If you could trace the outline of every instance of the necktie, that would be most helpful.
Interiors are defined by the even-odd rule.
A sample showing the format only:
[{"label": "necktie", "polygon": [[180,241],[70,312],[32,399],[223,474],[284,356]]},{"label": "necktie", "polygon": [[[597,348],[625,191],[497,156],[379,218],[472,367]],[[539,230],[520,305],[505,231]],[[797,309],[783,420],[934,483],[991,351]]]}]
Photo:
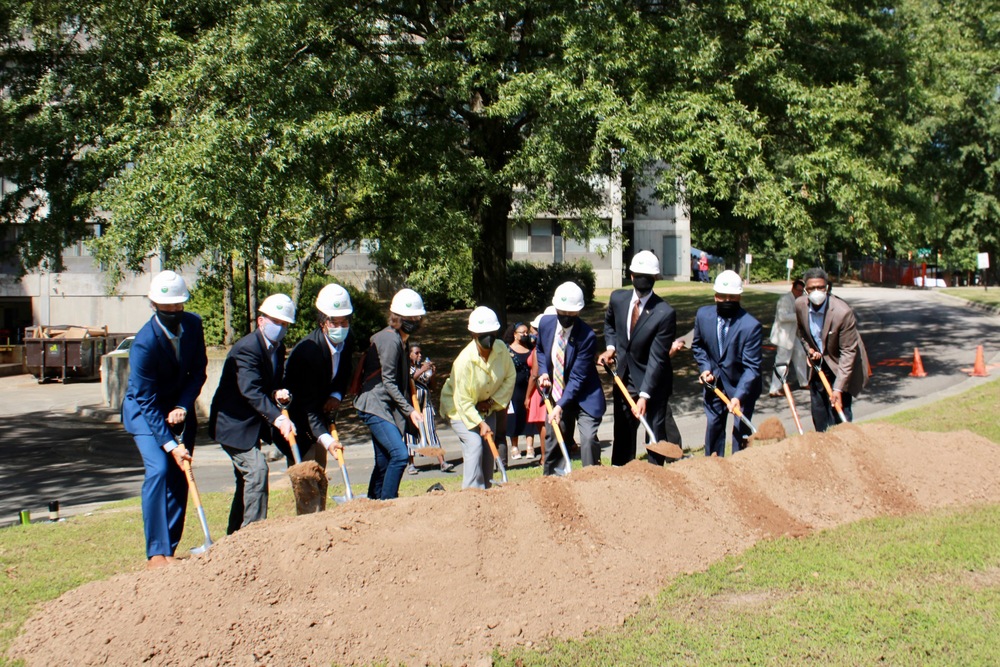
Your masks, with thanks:
[{"label": "necktie", "polygon": [[729,320],[720,317],[718,320],[718,334],[720,357],[724,354],[726,341],[729,327]]},{"label": "necktie", "polygon": [[631,338],[633,334],[640,315],[641,309],[640,301],[636,299],[631,315],[629,333],[629,338]]},{"label": "necktie", "polygon": [[277,374],[278,365],[277,350],[276,346],[271,348],[271,360],[272,372],[275,377]]},{"label": "necktie", "polygon": [[568,332],[566,329],[561,329],[557,335],[553,352],[553,373],[552,396],[554,401],[558,401],[562,396],[565,385],[565,351],[567,342]]}]

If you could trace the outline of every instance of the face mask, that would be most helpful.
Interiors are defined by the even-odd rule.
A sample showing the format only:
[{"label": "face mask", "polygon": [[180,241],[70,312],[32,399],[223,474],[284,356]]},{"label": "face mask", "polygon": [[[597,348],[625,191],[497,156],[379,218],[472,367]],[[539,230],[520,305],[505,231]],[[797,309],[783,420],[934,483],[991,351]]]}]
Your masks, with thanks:
[{"label": "face mask", "polygon": [[493,344],[496,339],[496,334],[485,334],[477,336],[478,343],[481,347],[488,350],[492,349]]},{"label": "face mask", "polygon": [[327,336],[332,343],[339,345],[345,341],[349,331],[349,327],[333,327],[326,330]]},{"label": "face mask", "polygon": [[635,275],[633,278],[633,287],[637,294],[641,296],[644,296],[650,293],[653,287],[655,281],[651,276],[639,275]]},{"label": "face mask", "polygon": [[808,298],[811,304],[818,310],[823,305],[826,300],[827,296],[826,292],[823,290],[815,290],[808,293]]},{"label": "face mask", "polygon": [[277,344],[281,342],[287,333],[287,325],[280,325],[270,321],[265,320],[262,329],[263,335],[273,344]]},{"label": "face mask", "polygon": [[735,301],[716,302],[718,316],[729,319],[738,313],[740,306],[739,302]]},{"label": "face mask", "polygon": [[417,321],[407,320],[403,320],[400,328],[402,332],[408,335],[411,335],[417,331],[420,327],[421,322]]},{"label": "face mask", "polygon": [[525,347],[531,347],[533,342],[529,334],[523,334],[518,339],[521,345]]},{"label": "face mask", "polygon": [[175,335],[179,332],[183,311],[168,311],[156,310],[156,316],[159,321],[164,327]]},{"label": "face mask", "polygon": [[558,323],[565,329],[571,329],[577,320],[577,316],[571,315],[557,315]]}]

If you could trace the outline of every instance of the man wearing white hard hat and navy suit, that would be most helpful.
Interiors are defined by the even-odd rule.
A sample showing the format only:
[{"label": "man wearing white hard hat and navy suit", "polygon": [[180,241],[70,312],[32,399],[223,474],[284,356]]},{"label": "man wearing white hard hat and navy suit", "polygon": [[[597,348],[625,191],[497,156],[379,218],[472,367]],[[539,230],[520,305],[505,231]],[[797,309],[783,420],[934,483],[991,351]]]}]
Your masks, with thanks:
[{"label": "man wearing white hard hat and navy suit", "polygon": [[[611,295],[605,317],[605,334],[606,350],[598,359],[602,363],[617,360],[617,373],[636,401],[636,414],[645,415],[656,437],[681,446],[681,435],[672,414],[669,402],[673,386],[673,374],[670,350],[676,337],[676,314],[673,308],[653,292],[653,286],[660,273],[659,261],[651,251],[639,251],[629,264],[634,289],[615,290]],[[614,441],[611,465],[625,465],[636,457],[636,434],[640,422],[616,387],[614,394]],[[665,457],[647,450],[648,462],[661,465],[668,461]]]},{"label": "man wearing white hard hat and navy suit", "polygon": [[268,505],[268,465],[259,445],[260,441],[273,442],[276,430],[284,438],[295,432],[292,421],[283,415],[277,401],[287,401],[290,394],[283,386],[285,348],[282,342],[289,325],[295,322],[295,305],[287,295],[277,294],[268,297],[260,306],[256,330],[238,340],[227,356],[218,387],[212,401],[210,421],[210,435],[220,443],[233,462],[236,487],[230,513],[227,535],[249,524],[266,518]]},{"label": "man wearing white hard hat and navy suit", "polygon": [[[574,432],[579,425],[582,466],[600,465],[600,450],[597,433],[606,408],[606,400],[594,361],[597,351],[596,335],[591,327],[580,319],[579,314],[586,304],[582,288],[572,282],[565,282],[555,290],[553,301],[556,314],[541,317],[538,325],[537,358],[539,371],[538,386],[551,392],[554,407],[551,420],[559,425],[568,449],[574,441]],[[569,462],[562,461],[562,453],[555,439],[554,429],[549,429],[542,472],[547,476],[568,469]]]},{"label": "man wearing white hard hat and navy suit", "polygon": [[[353,307],[348,290],[337,284],[329,284],[320,290],[315,302],[318,327],[295,346],[288,358],[285,371],[286,386],[294,398],[289,411],[299,436],[302,460],[315,460],[325,468],[328,450],[332,447],[340,447],[340,443],[335,441],[330,431],[330,417],[335,415],[347,390],[352,374],[352,357],[355,339],[349,334]],[[279,449],[285,449],[279,441]],[[285,456],[290,457],[290,449]]]},{"label": "man wearing white hard hat and navy suit", "polygon": [[[129,352],[129,379],[122,407],[122,420],[125,430],[132,434],[143,458],[145,476],[142,491],[142,509],[146,541],[147,567],[160,567],[171,562],[183,532],[188,488],[181,462],[191,460],[197,426],[194,404],[206,379],[207,361],[202,322],[198,315],[184,312],[184,304],[190,297],[183,277],[172,271],[163,271],[152,279],[148,296],[156,314],[136,334]],[[174,434],[175,430],[184,432],[180,439]]]},{"label": "man wearing white hard hat and navy suit", "polygon": [[[756,402],[762,390],[761,363],[762,326],[759,321],[740,306],[743,289],[742,280],[736,272],[727,269],[719,274],[714,283],[715,305],[701,307],[696,314],[692,350],[702,381],[716,384],[730,400],[729,409],[712,389],[706,386],[704,390],[704,408],[707,419],[705,442],[705,456],[725,455],[725,430],[728,413],[741,410],[747,420],[751,420]],[[735,415],[732,436],[732,450],[734,454],[740,451],[751,432]]]}]

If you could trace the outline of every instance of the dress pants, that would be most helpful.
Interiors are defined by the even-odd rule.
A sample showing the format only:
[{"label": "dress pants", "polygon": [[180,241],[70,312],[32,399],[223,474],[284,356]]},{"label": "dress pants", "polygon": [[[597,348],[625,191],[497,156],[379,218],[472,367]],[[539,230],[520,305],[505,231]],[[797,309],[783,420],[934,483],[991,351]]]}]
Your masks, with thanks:
[{"label": "dress pants", "polygon": [[[141,495],[147,558],[158,555],[173,556],[183,534],[188,488],[185,474],[174,460],[173,456],[165,452],[151,435],[133,435],[134,439],[142,457],[145,471]],[[187,449],[193,453],[193,444]]]},{"label": "dress pants", "polygon": [[[602,418],[589,415],[578,406],[565,406],[563,410],[559,425],[568,452],[572,451],[575,440],[574,436],[577,425],[579,426],[580,436],[581,460],[584,467],[595,465],[600,465],[600,448],[597,434]],[[555,437],[555,429],[550,426],[547,431],[545,454],[543,465],[543,474],[547,476],[555,474],[564,467],[563,456]]]},{"label": "dress pants", "polygon": [[[486,489],[492,486],[494,464],[494,458],[491,450],[479,433],[478,426],[470,430],[461,419],[453,419],[450,426],[459,438],[463,456],[463,478],[462,489],[473,488]],[[493,429],[496,422],[496,412],[483,420]]]},{"label": "dress pants", "polygon": [[230,457],[233,463],[236,486],[227,528],[227,534],[231,534],[253,522],[265,519],[267,515],[269,490],[268,479],[269,470],[265,456],[258,445],[248,450],[239,450],[222,444],[223,449]]},{"label": "dress pants", "polygon": [[[825,388],[818,376],[814,372],[814,377],[810,380],[809,387],[810,392],[811,412],[815,431],[823,432],[840,422],[832,406]],[[854,420],[851,407],[853,398],[849,392],[842,392],[843,411],[849,422]]]},{"label": "dress pants", "polygon": [[[714,392],[706,388],[704,394],[704,410],[707,420],[705,440],[705,455],[710,457],[714,454],[720,457],[725,456],[725,435],[727,420],[730,416],[725,404]],[[732,442],[732,453],[736,454],[743,449],[745,440],[750,436],[751,432],[740,419],[733,415]],[[747,397],[741,404],[741,409],[747,420],[751,420],[758,396]]]},{"label": "dress pants", "polygon": [[[636,458],[636,431],[641,428],[647,443],[648,435],[638,419],[633,414],[629,405],[616,387],[614,398],[614,442],[612,452],[612,465],[619,466],[625,465]],[[662,437],[669,442],[682,445],[681,435],[673,416],[667,398],[660,400],[648,400],[646,419],[657,438]],[[657,465],[664,465],[668,459],[647,450],[647,461]]]}]

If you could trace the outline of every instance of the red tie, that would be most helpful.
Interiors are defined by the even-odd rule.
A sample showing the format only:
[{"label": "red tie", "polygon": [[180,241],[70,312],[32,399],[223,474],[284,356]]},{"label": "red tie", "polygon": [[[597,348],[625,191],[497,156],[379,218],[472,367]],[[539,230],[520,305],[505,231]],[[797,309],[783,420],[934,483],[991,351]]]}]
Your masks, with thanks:
[{"label": "red tie", "polygon": [[640,302],[641,301],[637,300],[634,307],[632,311],[630,325],[629,334],[629,338],[631,338],[633,334],[640,315]]}]

